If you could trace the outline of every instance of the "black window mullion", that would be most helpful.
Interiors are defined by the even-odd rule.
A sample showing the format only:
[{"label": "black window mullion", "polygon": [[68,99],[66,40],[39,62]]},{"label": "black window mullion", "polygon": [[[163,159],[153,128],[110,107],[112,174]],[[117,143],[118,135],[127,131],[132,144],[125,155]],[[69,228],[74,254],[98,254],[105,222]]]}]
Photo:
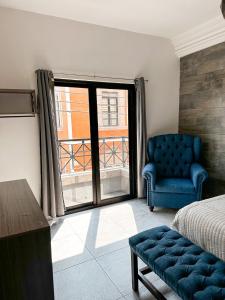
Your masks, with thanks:
[{"label": "black window mullion", "polygon": [[128,123],[129,143],[129,165],[130,175],[129,173],[130,179],[130,194],[132,198],[136,197],[137,195],[137,151],[136,146],[137,148],[136,129],[136,104],[135,89],[136,88],[132,87],[128,90]]},{"label": "black window mullion", "polygon": [[100,173],[99,152],[99,147],[98,128],[98,124],[97,103],[97,97],[96,88],[90,84],[89,89],[89,96],[90,118],[90,122],[92,153],[92,166],[93,188],[93,199],[94,205],[95,205],[99,204],[101,196],[100,187]]}]

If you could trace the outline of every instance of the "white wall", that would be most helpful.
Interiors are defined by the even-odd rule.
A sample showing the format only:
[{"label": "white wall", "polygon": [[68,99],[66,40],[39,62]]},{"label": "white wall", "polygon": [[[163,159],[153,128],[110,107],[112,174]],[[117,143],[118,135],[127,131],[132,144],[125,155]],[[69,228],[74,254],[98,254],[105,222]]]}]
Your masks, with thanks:
[{"label": "white wall", "polygon": [[[173,47],[170,41],[165,39],[81,23],[73,21],[14,10],[0,8],[0,18],[1,22],[0,31],[0,88],[15,88],[28,89],[35,88],[35,76],[34,71],[39,68],[45,68],[54,70],[90,74],[96,73],[102,75],[128,77],[144,76],[149,82],[146,87],[147,101],[146,107],[148,135],[172,132],[177,132],[178,128],[179,74],[179,62],[174,53]],[[0,119],[0,181],[22,178],[27,178],[35,195],[39,200],[40,192],[40,170],[38,120],[33,118],[19,118],[17,119]]]}]

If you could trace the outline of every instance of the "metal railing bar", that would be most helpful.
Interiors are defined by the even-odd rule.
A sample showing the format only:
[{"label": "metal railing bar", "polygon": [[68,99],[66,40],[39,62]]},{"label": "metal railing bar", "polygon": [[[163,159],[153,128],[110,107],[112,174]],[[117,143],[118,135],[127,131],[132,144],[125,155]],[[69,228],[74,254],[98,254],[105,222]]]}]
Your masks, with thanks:
[{"label": "metal railing bar", "polygon": [[[84,140],[90,141],[90,138],[84,138],[82,139],[59,139],[58,142],[66,142],[81,141],[86,141]],[[115,140],[121,141],[122,137],[123,138],[128,141],[128,137],[124,136],[119,137],[115,137],[109,136],[110,137],[100,138],[99,137],[99,141],[101,141],[105,139],[117,139]]]},{"label": "metal railing bar", "polygon": [[[91,147],[90,139],[69,139],[64,140],[58,140],[60,152],[60,162],[61,170],[62,174],[74,173],[78,172],[79,173],[88,171],[92,168],[91,161]],[[108,169],[110,168],[112,169],[120,167],[124,168],[128,166],[129,160],[129,154],[126,150],[128,146],[128,137],[123,136],[121,137],[108,137],[100,138],[99,144],[100,156],[99,162],[100,164],[100,170]],[[70,164],[70,169],[68,170],[67,166]],[[62,161],[66,160],[65,165]],[[79,147],[75,147],[76,144]],[[66,149],[68,146],[69,150]]]}]

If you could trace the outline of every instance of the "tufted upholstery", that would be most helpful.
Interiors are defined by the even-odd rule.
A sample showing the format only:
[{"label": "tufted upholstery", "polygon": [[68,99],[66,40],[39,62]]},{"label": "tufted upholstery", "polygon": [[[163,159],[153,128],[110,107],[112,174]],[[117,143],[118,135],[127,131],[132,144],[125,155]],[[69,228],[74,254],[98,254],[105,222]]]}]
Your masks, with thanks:
[{"label": "tufted upholstery", "polygon": [[[206,172],[199,163],[201,150],[201,141],[199,137],[183,134],[169,134],[167,135],[160,135],[149,139],[147,147],[149,162],[143,170],[143,175],[147,182],[147,197],[149,206],[158,206],[180,208],[194,201],[201,200],[202,190],[202,185],[208,176]],[[177,202],[173,199],[176,198]]]},{"label": "tufted upholstery", "polygon": [[193,162],[198,162],[200,157],[201,142],[199,137],[194,137],[189,135],[181,134],[169,134],[167,135],[162,135],[154,137],[149,139],[147,148],[149,159],[150,161],[155,163],[157,171],[157,176],[165,178],[190,178],[190,167]]},{"label": "tufted upholstery", "polygon": [[134,236],[129,239],[130,246],[135,253],[163,280],[184,300],[218,300],[225,299],[225,263],[218,258],[194,244],[174,230],[172,230],[166,226],[161,226],[145,231]]}]

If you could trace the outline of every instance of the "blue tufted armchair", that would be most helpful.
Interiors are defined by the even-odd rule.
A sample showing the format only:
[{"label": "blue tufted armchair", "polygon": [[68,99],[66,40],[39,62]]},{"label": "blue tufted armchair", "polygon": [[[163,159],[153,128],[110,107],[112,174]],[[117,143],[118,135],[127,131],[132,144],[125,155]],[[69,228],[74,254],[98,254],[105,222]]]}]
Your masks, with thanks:
[{"label": "blue tufted armchair", "polygon": [[160,135],[149,139],[147,146],[147,150],[149,159],[149,163],[143,168],[143,176],[146,180],[147,186],[147,201],[151,211],[153,211],[154,206],[172,208],[181,208],[195,201],[201,200],[202,194],[202,188],[203,182],[207,179],[208,175],[204,168],[199,164],[201,149],[201,141],[199,137],[183,134],[170,134],[166,135]]}]

